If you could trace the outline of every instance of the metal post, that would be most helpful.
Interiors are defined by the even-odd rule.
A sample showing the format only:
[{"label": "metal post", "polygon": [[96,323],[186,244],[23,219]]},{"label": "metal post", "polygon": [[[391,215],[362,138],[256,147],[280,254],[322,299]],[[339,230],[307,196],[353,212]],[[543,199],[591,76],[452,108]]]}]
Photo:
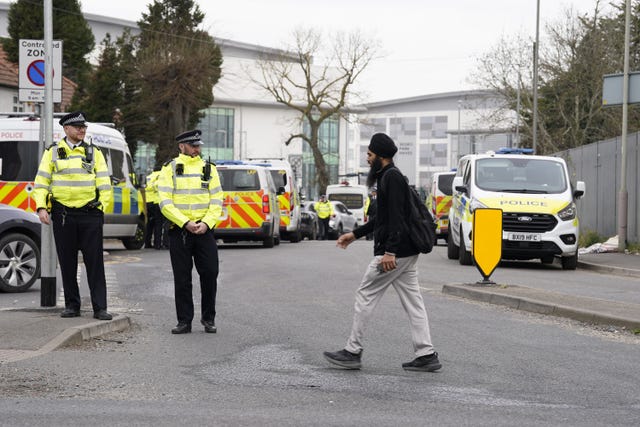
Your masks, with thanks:
[{"label": "metal post", "polygon": [[458,113],[457,134],[457,158],[454,167],[457,167],[457,160],[461,157],[460,155],[460,151],[461,143],[460,145],[461,133],[461,108],[462,100],[458,100]]},{"label": "metal post", "polygon": [[[41,118],[40,125],[44,130],[41,134],[43,143],[41,152],[52,143],[53,128],[53,80],[52,47],[53,42],[52,29],[52,0],[44,0],[44,39],[45,61],[45,91],[44,113]],[[52,307],[56,305],[56,255],[52,230],[52,226],[48,225],[42,224],[41,247],[41,307]]]},{"label": "metal post", "polygon": [[521,102],[520,93],[520,73],[518,73],[517,90],[517,98],[516,115],[516,119],[515,142],[515,147],[520,147],[519,141],[519,137],[520,115]]},{"label": "metal post", "polygon": [[626,248],[627,234],[627,220],[628,198],[626,181],[627,139],[628,106],[629,84],[629,55],[630,33],[630,0],[626,0],[625,27],[623,85],[622,116],[621,167],[621,171],[620,188],[618,202],[618,251],[623,253]]},{"label": "metal post", "polygon": [[538,57],[539,35],[539,26],[540,4],[540,0],[537,0],[536,17],[536,31],[533,56],[534,58],[533,71],[533,112],[532,135],[532,144],[533,154],[537,154],[537,138],[538,116]]}]

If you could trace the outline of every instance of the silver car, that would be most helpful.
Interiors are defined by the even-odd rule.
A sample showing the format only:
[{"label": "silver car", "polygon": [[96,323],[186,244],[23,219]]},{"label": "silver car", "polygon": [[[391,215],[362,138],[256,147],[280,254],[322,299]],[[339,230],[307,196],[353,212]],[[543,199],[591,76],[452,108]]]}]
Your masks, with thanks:
[{"label": "silver car", "polygon": [[40,276],[40,246],[41,224],[37,215],[0,203],[0,291],[7,292],[23,292],[30,288]]},{"label": "silver car", "polygon": [[331,201],[334,212],[329,221],[329,234],[331,238],[336,239],[343,234],[355,230],[358,226],[357,220],[353,213],[341,202],[335,201]]}]

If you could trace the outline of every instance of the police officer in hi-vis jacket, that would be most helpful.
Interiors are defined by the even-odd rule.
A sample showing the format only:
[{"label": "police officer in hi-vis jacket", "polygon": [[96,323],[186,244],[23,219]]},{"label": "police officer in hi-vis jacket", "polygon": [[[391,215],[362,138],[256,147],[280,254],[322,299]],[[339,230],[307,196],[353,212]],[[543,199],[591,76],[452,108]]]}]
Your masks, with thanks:
[{"label": "police officer in hi-vis jacket", "polygon": [[181,133],[176,138],[180,151],[180,155],[164,165],[158,179],[159,205],[163,215],[171,222],[169,233],[169,250],[174,278],[176,312],[178,325],[170,331],[174,334],[182,334],[191,332],[191,325],[194,315],[194,309],[192,293],[192,268],[194,263],[200,278],[201,296],[201,322],[206,333],[215,333],[217,329],[215,323],[215,307],[217,288],[217,278],[219,269],[217,245],[213,230],[222,212],[223,194],[218,174],[215,165],[203,160],[200,156],[202,142],[200,129]]},{"label": "police officer in hi-vis jacket", "polygon": [[[46,225],[52,222],[57,255],[59,260],[64,290],[65,308],[60,317],[80,317],[81,301],[77,279],[78,251],[82,252],[94,312],[93,317],[100,320],[111,320],[112,316],[107,310],[107,296],[103,254],[103,233],[104,211],[112,202],[112,191],[110,177],[105,159],[100,150],[89,141],[85,141],[87,127],[85,113],[77,111],[63,116],[58,123],[63,126],[65,137],[53,144],[44,151],[35,181],[34,196],[40,221]],[[51,204],[51,217],[47,209],[49,196]]]}]

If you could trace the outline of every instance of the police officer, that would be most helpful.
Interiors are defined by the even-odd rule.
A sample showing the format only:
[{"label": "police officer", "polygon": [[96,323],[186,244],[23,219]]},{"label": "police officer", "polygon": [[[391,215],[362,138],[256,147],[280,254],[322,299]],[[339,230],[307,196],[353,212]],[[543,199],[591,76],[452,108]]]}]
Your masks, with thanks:
[{"label": "police officer", "polygon": [[329,237],[329,223],[330,219],[333,214],[333,205],[326,199],[326,195],[321,195],[319,201],[314,204],[314,209],[318,216],[320,228],[320,240],[327,240]]},{"label": "police officer", "polygon": [[[35,181],[34,194],[39,218],[42,223],[49,225],[52,221],[57,254],[60,265],[65,299],[65,308],[60,317],[80,317],[81,301],[77,279],[78,251],[82,251],[95,319],[111,320],[112,316],[107,310],[107,296],[103,254],[103,235],[104,211],[112,201],[112,191],[109,173],[105,159],[100,150],[89,141],[85,141],[86,129],[86,115],[82,112],[78,111],[63,116],[58,123],[63,126],[65,137],[48,147],[43,154]],[[51,201],[51,217],[47,209],[48,201]]]},{"label": "police officer", "polygon": [[205,161],[200,157],[202,143],[200,130],[194,130],[181,133],[176,138],[180,151],[180,155],[164,165],[158,180],[159,204],[163,214],[171,223],[169,231],[169,250],[174,278],[175,300],[178,325],[170,331],[174,334],[190,333],[194,310],[192,292],[192,268],[194,263],[200,278],[201,296],[201,322],[206,332],[214,334],[217,330],[215,324],[215,307],[219,266],[217,246],[213,230],[222,212],[223,194],[215,165]]},{"label": "police officer", "polygon": [[167,237],[163,235],[164,217],[161,212],[158,204],[159,198],[157,188],[157,182],[160,172],[160,168],[156,167],[152,173],[147,176],[146,180],[145,193],[147,216],[147,221],[145,239],[145,247],[148,248],[162,249],[163,243],[163,239]]}]

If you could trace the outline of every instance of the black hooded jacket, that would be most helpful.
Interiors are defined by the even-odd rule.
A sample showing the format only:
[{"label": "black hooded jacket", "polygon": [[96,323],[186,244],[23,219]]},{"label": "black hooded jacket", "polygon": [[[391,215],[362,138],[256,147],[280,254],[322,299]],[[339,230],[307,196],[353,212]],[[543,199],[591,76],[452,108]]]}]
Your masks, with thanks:
[{"label": "black hooded jacket", "polygon": [[373,220],[355,230],[354,235],[359,238],[371,232],[374,234],[374,255],[382,255],[386,252],[394,254],[397,258],[412,256],[420,253],[413,245],[408,234],[410,232],[407,221],[409,197],[409,187],[406,179],[392,162],[377,173],[377,211]]}]

